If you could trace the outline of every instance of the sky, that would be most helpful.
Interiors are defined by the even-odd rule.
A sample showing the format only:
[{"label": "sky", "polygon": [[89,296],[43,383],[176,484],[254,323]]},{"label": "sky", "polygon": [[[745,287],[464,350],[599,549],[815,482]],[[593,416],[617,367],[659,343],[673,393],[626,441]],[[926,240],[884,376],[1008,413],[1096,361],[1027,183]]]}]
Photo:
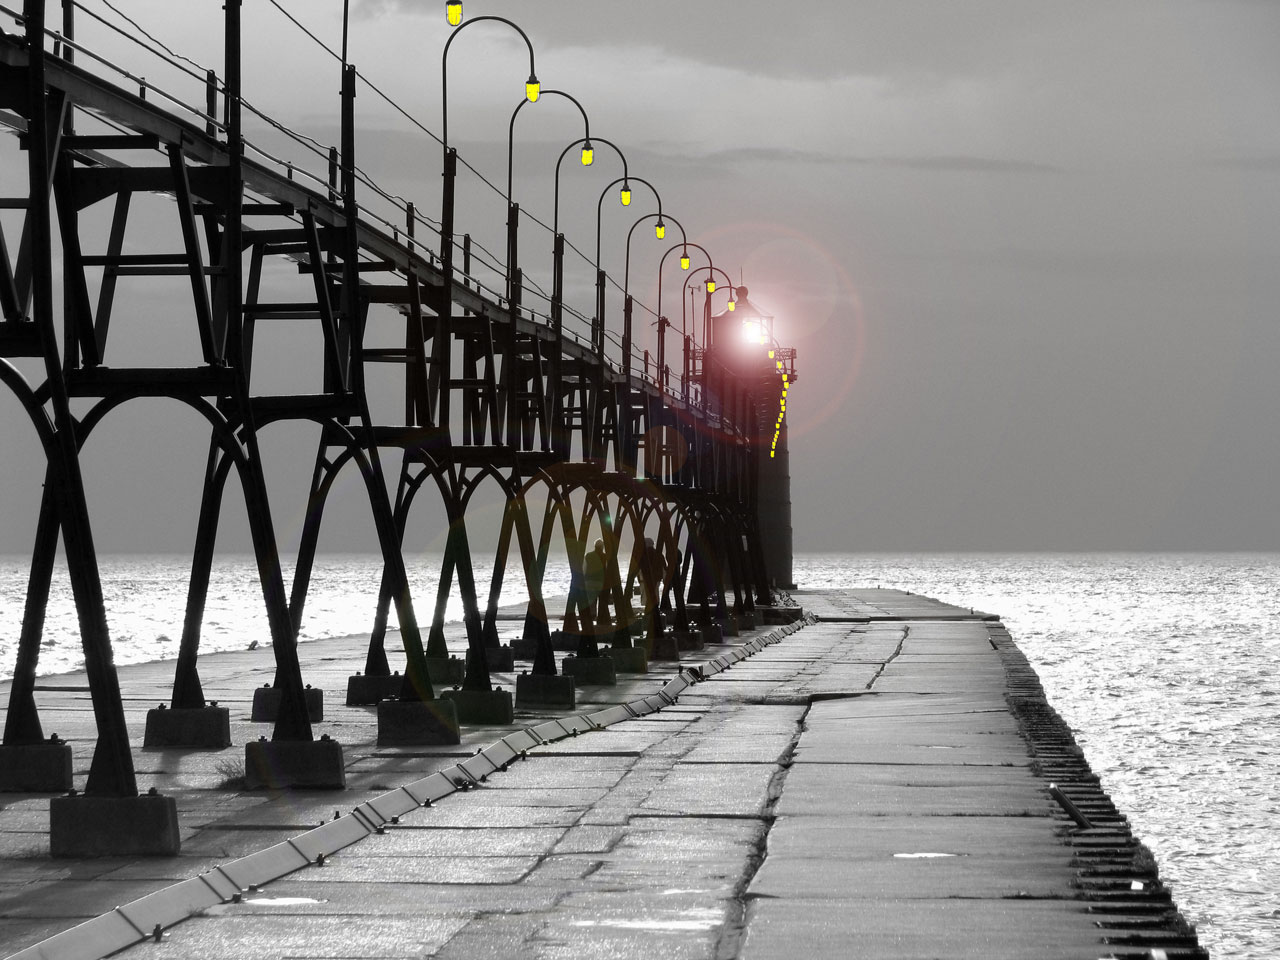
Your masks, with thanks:
[{"label": "sky", "polygon": [[[658,187],[664,206],[775,321],[778,340],[798,350],[799,382],[789,396],[793,521],[797,551],[1278,550],[1280,511],[1273,508],[1280,449],[1273,435],[1279,407],[1280,244],[1280,5],[1268,0],[892,0],[782,4],[760,0],[622,3],[599,0],[465,0],[467,20],[489,13],[517,21],[533,43],[542,87],[573,93],[590,117],[591,131],[624,151],[629,171]],[[84,452],[94,527],[101,551],[184,552],[192,545],[206,437],[196,419],[158,401],[141,401],[114,414]],[[352,0],[348,56],[360,72],[434,133],[441,131],[441,51],[449,33],[439,0]],[[463,158],[496,184],[505,184],[508,123],[529,69],[523,41],[503,25],[487,22],[460,34],[449,55],[449,134]],[[245,97],[275,118],[325,144],[337,142],[338,74],[335,61],[266,2],[246,3]],[[439,203],[439,146],[363,87],[357,97],[358,163],[390,192],[414,199],[433,215]],[[583,128],[569,102],[546,97],[518,117],[513,191],[526,212],[550,223],[557,155]],[[0,396],[1,554],[29,551],[41,480],[34,443],[13,399]],[[183,4],[181,20],[161,0],[113,0],[156,37],[201,65],[220,68],[220,3]],[[139,292],[119,316],[123,350],[180,362],[192,339],[162,293]],[[316,437],[273,427],[268,467],[283,544],[296,537]],[[598,198],[620,162],[598,143],[596,165],[585,171],[569,157],[560,176],[560,222],[571,243],[592,255]],[[504,198],[463,173],[457,225],[490,250],[503,250]],[[366,509],[356,496],[335,501],[321,549],[373,548]],[[278,1],[331,48],[341,46],[341,3]],[[630,255],[631,291],[655,306],[661,246],[649,236]],[[550,234],[526,222],[521,259],[534,282],[549,283]],[[602,210],[604,266],[622,275],[627,220],[608,202]],[[590,314],[592,266],[570,257],[567,298]],[[147,58],[88,22],[77,29],[124,65]],[[220,546],[247,549],[248,539],[232,498]],[[283,341],[262,346],[284,382],[297,348]],[[663,313],[678,310],[680,276],[665,275]],[[433,543],[429,516],[410,540]],[[165,73],[154,64],[129,68],[158,81]],[[651,209],[639,190],[629,218]],[[119,23],[99,0],[86,5]]]}]

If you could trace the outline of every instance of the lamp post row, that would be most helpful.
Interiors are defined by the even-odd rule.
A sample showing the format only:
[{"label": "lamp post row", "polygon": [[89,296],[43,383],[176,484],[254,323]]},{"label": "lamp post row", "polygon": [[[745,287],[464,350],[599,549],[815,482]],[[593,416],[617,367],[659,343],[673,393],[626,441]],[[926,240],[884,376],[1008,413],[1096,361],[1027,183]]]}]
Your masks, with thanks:
[{"label": "lamp post row", "polygon": [[[596,141],[607,145],[622,159],[623,175],[604,188],[597,203],[595,262],[596,274],[596,312],[592,325],[592,347],[602,355],[604,347],[606,273],[600,267],[600,239],[604,196],[617,185],[621,204],[629,207],[632,197],[631,180],[644,184],[655,195],[658,212],[640,216],[628,230],[623,285],[624,304],[623,359],[625,375],[630,375],[631,361],[633,299],[629,291],[630,241],[637,225],[653,218],[656,239],[664,239],[667,219],[678,225],[682,241],[665,252],[659,264],[658,329],[658,383],[664,386],[665,328],[671,323],[661,312],[662,272],[668,255],[679,247],[681,270],[690,270],[689,246],[695,247],[707,258],[708,266],[695,271],[708,270],[707,297],[717,289],[713,274],[717,272],[729,279],[723,270],[718,270],[704,247],[689,242],[682,223],[664,212],[661,195],[648,181],[631,175],[626,156],[617,145],[601,137],[592,138],[589,117],[579,100],[562,90],[543,90],[537,77],[533,46],[527,35],[516,23],[503,17],[487,15],[468,20],[465,27],[488,20],[504,23],[519,33],[528,48],[530,69],[524,97],[512,111],[508,130],[506,298],[513,317],[518,313],[523,276],[518,264],[519,205],[512,198],[515,119],[523,108],[548,94],[570,100],[582,116],[585,134],[566,145],[557,160],[554,185],[553,228],[553,276],[550,319],[557,335],[561,332],[563,313],[563,259],[565,240],[559,229],[559,187],[562,162],[571,149],[579,146],[582,165],[593,165]],[[441,269],[444,288],[444,303],[448,304],[453,280],[453,247],[457,153],[448,141],[448,52],[462,29],[462,0],[446,0],[446,21],[455,29],[446,42],[442,57],[442,116],[443,184],[441,216]],[[682,306],[682,335],[684,343],[685,396],[689,369],[689,338]],[[734,310],[733,287],[729,284],[729,309]],[[449,359],[443,355],[438,361],[447,365]]]}]

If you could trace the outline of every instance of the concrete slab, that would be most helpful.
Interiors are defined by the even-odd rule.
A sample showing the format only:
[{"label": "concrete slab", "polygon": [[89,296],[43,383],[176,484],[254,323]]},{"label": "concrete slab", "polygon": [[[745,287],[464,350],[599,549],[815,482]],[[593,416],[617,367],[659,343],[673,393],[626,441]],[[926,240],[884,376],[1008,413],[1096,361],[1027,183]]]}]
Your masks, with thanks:
[{"label": "concrete slab", "polygon": [[[223,903],[165,931],[165,943],[136,948],[202,958],[275,956],[614,957],[843,956],[1101,956],[1097,930],[1072,901],[1072,849],[1059,841],[1064,822],[1040,792],[1006,705],[1003,668],[985,627],[960,609],[892,591],[828,591],[821,601],[847,620],[809,626],[682,694],[678,704],[636,720],[536,749],[482,786],[409,811],[400,822],[252,892],[243,903]],[[161,751],[139,762],[146,778],[184,784],[180,808],[186,856],[145,865],[124,859],[100,863],[2,859],[8,841],[17,849],[47,827],[47,800],[0,801],[0,936],[23,945],[76,919],[38,917],[32,911],[55,889],[67,911],[100,912],[164,886],[165,880],[286,841],[379,794],[471,758],[496,732],[463,729],[457,746],[377,747],[374,710],[341,707],[323,729],[344,743],[349,790],[337,796],[291,791],[242,796],[215,783],[235,781],[222,756]],[[206,694],[229,708],[233,740],[256,740],[248,694],[272,676],[271,657],[258,652],[201,659]],[[302,647],[309,682],[336,689],[362,664],[364,637]],[[51,694],[58,732],[72,731],[75,777],[84,777],[94,734],[88,699],[75,691]],[[621,677],[617,686],[592,688],[578,700],[580,713],[654,693],[680,665],[658,662],[652,674]],[[138,724],[172,681],[170,664],[122,673],[130,722]],[[565,714],[562,709],[517,709],[515,728]],[[445,636],[454,654],[467,648],[463,630],[450,624]],[[724,644],[701,652],[704,661],[734,649]],[[850,610],[882,622],[847,623]]]},{"label": "concrete slab", "polygon": [[1108,952],[1081,906],[1069,902],[965,899],[943,900],[914,899],[907,903],[850,897],[840,900],[752,900],[741,960],[794,960],[798,957],[873,957],[879,960],[932,960],[943,955],[950,960],[1026,960],[1033,957],[1060,960],[1094,960]]}]

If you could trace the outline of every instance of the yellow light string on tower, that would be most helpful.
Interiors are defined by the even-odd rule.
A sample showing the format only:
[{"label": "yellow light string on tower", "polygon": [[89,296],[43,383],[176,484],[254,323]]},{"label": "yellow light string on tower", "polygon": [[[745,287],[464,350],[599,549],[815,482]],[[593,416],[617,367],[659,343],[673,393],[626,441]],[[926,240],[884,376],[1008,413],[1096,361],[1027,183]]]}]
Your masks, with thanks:
[{"label": "yellow light string on tower", "polygon": [[775,358],[775,350],[769,350],[768,355],[769,359],[775,359],[775,366],[777,372],[781,375],[782,383],[782,388],[779,400],[779,412],[775,424],[775,432],[771,443],[770,458],[775,458],[777,445],[779,441],[781,429],[785,418],[786,408],[786,402],[789,386],[789,375],[785,373],[783,361]]}]

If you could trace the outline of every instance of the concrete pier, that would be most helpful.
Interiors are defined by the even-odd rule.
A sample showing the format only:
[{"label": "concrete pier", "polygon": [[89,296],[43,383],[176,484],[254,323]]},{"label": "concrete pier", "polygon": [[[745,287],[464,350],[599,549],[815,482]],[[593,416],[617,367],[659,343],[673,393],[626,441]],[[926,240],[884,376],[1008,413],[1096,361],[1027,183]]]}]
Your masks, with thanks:
[{"label": "concrete pier", "polygon": [[[233,746],[224,751],[139,753],[139,782],[177,797],[183,853],[176,857],[124,860],[51,860],[48,855],[48,796],[0,795],[0,953],[23,957],[94,958],[156,937],[125,956],[160,950],[173,957],[667,957],[1072,958],[1205,957],[1161,883],[1154,863],[1108,800],[1005,629],[993,617],[896,591],[872,589],[797,593],[810,621],[789,626],[766,625],[607,687],[584,687],[574,709],[518,709],[514,726],[467,727],[455,747],[378,747],[373,707],[337,707],[318,729],[344,745],[347,791],[244,792],[237,787],[243,743],[264,731],[248,721],[252,692],[274,663],[259,651],[202,658],[204,688],[231,712]],[[79,781],[91,755],[89,702],[72,675],[41,682],[45,726],[71,741]],[[172,677],[170,663],[121,669],[134,735]],[[361,645],[327,640],[306,646],[309,682],[334,690],[351,671]],[[1052,782],[1083,823],[1049,792]]]}]

